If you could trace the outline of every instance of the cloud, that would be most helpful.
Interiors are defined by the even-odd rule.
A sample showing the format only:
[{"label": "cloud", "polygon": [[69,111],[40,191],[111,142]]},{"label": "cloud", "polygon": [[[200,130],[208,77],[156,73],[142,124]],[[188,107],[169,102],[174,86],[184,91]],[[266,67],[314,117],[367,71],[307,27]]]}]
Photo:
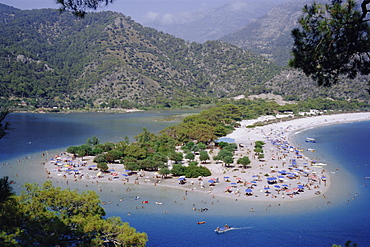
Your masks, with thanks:
[{"label": "cloud", "polygon": [[175,14],[169,13],[161,14],[157,12],[150,11],[145,14],[144,19],[145,17],[145,22],[158,23],[162,25],[167,25],[182,24],[187,23],[193,20],[194,18],[193,14],[189,12],[183,12]]},{"label": "cloud", "polygon": [[238,11],[248,7],[248,3],[246,2],[237,1],[230,3],[230,7],[231,11]]},{"label": "cloud", "polygon": [[147,20],[151,22],[156,22],[160,20],[160,18],[161,18],[159,13],[150,11],[146,13],[145,18]]}]

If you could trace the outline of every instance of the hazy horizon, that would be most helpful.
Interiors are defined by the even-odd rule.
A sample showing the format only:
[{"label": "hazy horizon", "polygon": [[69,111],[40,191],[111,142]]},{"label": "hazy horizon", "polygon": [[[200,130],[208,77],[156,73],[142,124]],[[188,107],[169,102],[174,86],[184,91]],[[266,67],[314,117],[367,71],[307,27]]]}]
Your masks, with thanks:
[{"label": "hazy horizon", "polygon": [[[228,0],[115,0],[114,2],[97,10],[100,11],[109,10],[123,13],[124,15],[129,16],[134,20],[142,24],[148,22],[155,20],[170,24],[175,18],[179,18],[181,16],[185,16],[189,13],[192,13],[220,7],[228,2],[232,2],[235,6],[240,8],[247,3],[272,2],[278,2],[282,3],[290,0],[238,0],[234,1]],[[24,10],[27,9],[32,9],[51,8],[58,9],[59,7],[55,0],[0,0],[0,3]]]}]

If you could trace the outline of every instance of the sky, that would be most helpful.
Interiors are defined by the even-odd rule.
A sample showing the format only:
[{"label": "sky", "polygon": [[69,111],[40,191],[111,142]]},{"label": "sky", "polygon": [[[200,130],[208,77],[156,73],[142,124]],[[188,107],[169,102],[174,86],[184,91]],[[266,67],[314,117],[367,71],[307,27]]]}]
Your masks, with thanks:
[{"label": "sky", "polygon": [[[102,8],[102,10],[110,10],[123,13],[124,15],[129,16],[134,20],[142,24],[151,21],[160,19],[163,20],[169,20],[191,12],[196,12],[221,6],[231,0],[116,0],[112,3]],[[56,0],[0,0],[1,3],[21,9],[59,8],[59,4],[56,4]],[[266,1],[268,0],[238,0],[241,2],[247,2]],[[285,2],[289,0],[276,0],[274,1]]]}]

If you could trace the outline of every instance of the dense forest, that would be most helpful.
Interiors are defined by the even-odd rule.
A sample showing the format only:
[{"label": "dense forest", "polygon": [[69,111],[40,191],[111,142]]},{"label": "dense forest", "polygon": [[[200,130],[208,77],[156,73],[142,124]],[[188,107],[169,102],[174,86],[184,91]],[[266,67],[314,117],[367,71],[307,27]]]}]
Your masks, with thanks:
[{"label": "dense forest", "polygon": [[28,99],[31,104],[37,107],[66,107],[77,108],[87,106],[91,107],[110,104],[122,106],[143,105],[168,105],[174,102],[181,105],[193,98],[202,98],[206,103],[212,98],[227,97],[245,92],[263,91],[263,83],[279,73],[280,69],[259,56],[220,41],[210,41],[204,44],[190,43],[170,35],[145,27],[118,13],[110,12],[91,13],[83,19],[77,19],[70,13],[59,14],[56,10],[51,9],[22,11],[0,4],[1,19],[0,52],[1,97]]},{"label": "dense forest", "polygon": [[288,99],[301,100],[313,97],[330,97],[336,99],[358,99],[367,102],[370,98],[366,91],[365,83],[354,90],[350,82],[335,90],[316,88],[312,82],[299,73],[287,71],[283,68],[273,64],[263,57],[220,41],[209,41],[203,44],[192,43],[141,25],[120,13],[110,12],[91,13],[81,20],[67,12],[61,14],[56,10],[48,9],[24,11],[0,4],[0,98],[9,99],[14,103],[29,110],[40,108],[68,108],[72,109],[91,108],[127,108],[142,107],[170,108],[186,106],[198,106],[204,104],[215,104],[217,100],[240,95],[248,95],[264,93],[272,93],[284,96]]}]

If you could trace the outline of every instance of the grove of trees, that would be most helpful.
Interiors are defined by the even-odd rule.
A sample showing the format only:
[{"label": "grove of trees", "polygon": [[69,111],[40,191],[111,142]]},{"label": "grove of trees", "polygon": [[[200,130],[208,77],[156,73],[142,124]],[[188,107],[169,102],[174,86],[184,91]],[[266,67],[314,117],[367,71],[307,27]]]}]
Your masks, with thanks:
[{"label": "grove of trees", "polygon": [[138,232],[127,223],[123,223],[119,217],[113,217],[105,218],[105,210],[100,206],[101,202],[97,194],[92,191],[88,191],[80,193],[76,190],[64,189],[53,186],[50,181],[46,182],[41,186],[34,184],[25,184],[23,193],[17,196],[12,192],[11,181],[6,177],[2,177],[0,181],[0,246],[100,246],[104,245],[121,246],[145,246],[148,239],[146,234]]}]

